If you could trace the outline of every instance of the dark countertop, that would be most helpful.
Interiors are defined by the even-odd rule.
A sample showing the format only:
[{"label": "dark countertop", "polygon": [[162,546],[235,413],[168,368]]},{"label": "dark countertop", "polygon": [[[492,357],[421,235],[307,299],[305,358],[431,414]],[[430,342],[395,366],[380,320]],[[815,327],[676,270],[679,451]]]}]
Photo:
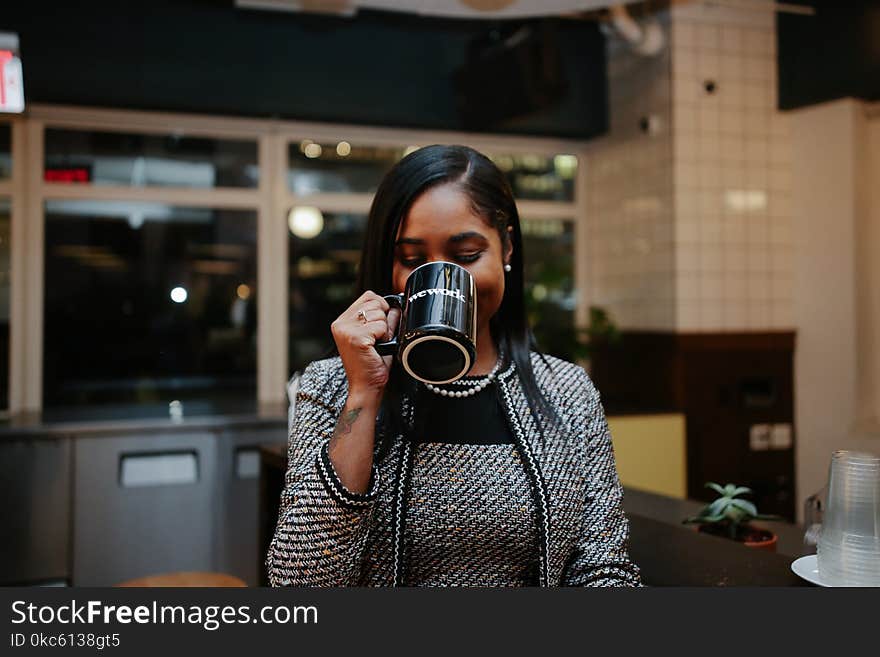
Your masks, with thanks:
[{"label": "dark countertop", "polygon": [[[647,492],[632,488],[625,488],[624,506],[628,516],[637,515],[658,520],[690,532],[695,532],[694,525],[683,525],[682,520],[695,515],[704,506],[703,502],[688,499],[682,500]],[[763,521],[754,524],[772,531],[778,535],[777,552],[795,558],[809,553],[804,550],[803,540],[804,530],[802,526],[787,522]]]},{"label": "dark countertop", "polygon": [[681,520],[694,515],[704,506],[704,502],[677,499],[631,488],[624,488],[624,507],[630,522],[630,556],[642,569],[644,584],[654,586],[812,586],[792,572],[790,567],[795,558],[805,554],[803,543],[803,528],[791,523],[765,521],[757,524],[774,532],[778,535],[777,552],[747,547],[734,541],[697,532],[694,525],[684,525]]},{"label": "dark countertop", "polygon": [[641,569],[643,583],[647,586],[709,586],[713,587],[732,586],[812,586],[790,571],[793,557],[761,549],[751,548],[723,538],[702,534],[691,529],[674,526],[662,521],[630,513],[630,557]]},{"label": "dark countertop", "polygon": [[25,437],[64,436],[107,434],[136,433],[149,431],[180,432],[240,427],[277,427],[284,432],[287,422],[287,404],[259,405],[254,402],[235,402],[222,404],[199,402],[184,402],[182,406],[183,414],[179,417],[171,418],[168,404],[92,406],[22,414],[0,420],[0,441]]}]

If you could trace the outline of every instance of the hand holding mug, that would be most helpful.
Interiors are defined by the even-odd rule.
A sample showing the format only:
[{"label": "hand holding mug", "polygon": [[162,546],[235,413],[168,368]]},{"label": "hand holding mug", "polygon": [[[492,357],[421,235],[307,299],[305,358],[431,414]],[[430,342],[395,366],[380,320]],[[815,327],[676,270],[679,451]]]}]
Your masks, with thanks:
[{"label": "hand holding mug", "polygon": [[360,391],[380,395],[387,383],[393,356],[399,358],[404,369],[410,376],[425,383],[438,384],[454,381],[467,374],[476,360],[476,333],[477,299],[474,279],[465,268],[451,262],[435,261],[417,267],[409,275],[403,293],[382,296],[368,290],[333,322],[331,329],[348,377],[350,391]]},{"label": "hand holding mug", "polygon": [[390,339],[395,333],[401,314],[400,308],[391,306],[386,299],[372,291],[368,290],[363,294],[331,324],[331,331],[345,369],[349,385],[349,390],[372,394],[380,396],[388,380],[392,357],[380,355],[375,346],[377,342]]}]

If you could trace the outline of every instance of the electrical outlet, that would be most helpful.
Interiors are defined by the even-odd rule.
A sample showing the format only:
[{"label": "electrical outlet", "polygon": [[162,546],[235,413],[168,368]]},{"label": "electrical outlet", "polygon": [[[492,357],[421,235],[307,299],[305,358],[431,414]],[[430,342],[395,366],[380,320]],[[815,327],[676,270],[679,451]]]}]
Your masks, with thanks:
[{"label": "electrical outlet", "polygon": [[770,448],[776,450],[782,450],[789,449],[793,446],[792,435],[792,426],[788,423],[780,423],[772,425],[770,435]]},{"label": "electrical outlet", "polygon": [[758,424],[750,426],[749,446],[751,451],[765,451],[770,449],[771,431],[771,425],[767,424]]}]

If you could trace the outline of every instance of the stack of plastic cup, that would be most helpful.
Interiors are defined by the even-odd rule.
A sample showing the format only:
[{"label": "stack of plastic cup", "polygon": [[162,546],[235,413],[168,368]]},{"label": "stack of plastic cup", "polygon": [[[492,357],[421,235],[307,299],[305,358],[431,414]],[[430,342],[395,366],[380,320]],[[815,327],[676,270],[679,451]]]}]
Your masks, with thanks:
[{"label": "stack of plastic cup", "polygon": [[827,504],[818,545],[818,565],[820,577],[833,586],[880,586],[880,457],[867,453],[838,451],[833,454],[830,468]]}]

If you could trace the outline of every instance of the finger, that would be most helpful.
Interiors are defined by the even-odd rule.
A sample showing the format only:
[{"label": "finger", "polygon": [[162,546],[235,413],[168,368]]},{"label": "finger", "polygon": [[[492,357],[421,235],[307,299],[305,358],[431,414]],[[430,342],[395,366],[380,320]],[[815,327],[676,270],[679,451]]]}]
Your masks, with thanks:
[{"label": "finger", "polygon": [[[371,290],[367,290],[360,295],[349,307],[348,310],[356,312],[367,304],[374,302],[377,298],[382,299]],[[381,307],[380,303],[379,307]]]},{"label": "finger", "polygon": [[398,308],[391,308],[387,316],[387,321],[389,332],[389,339],[395,333],[396,333],[401,316],[401,310]]},{"label": "finger", "polygon": [[369,311],[373,311],[375,317],[376,313],[380,313],[384,316],[388,310],[382,306],[377,300],[373,299],[366,302],[360,306],[359,310]]},{"label": "finger", "polygon": [[371,321],[364,325],[367,332],[377,340],[385,340],[388,333],[388,325],[386,320],[382,319],[383,320]]},{"label": "finger", "polygon": [[372,291],[368,290],[361,294],[358,298],[353,301],[350,308],[355,308],[360,307],[364,303],[370,299],[371,299]]},{"label": "finger", "polygon": [[370,290],[364,293],[364,302],[374,302],[378,303],[378,307],[387,312],[390,307],[389,303],[381,296]]},{"label": "finger", "polygon": [[355,316],[358,323],[363,324],[378,321],[387,321],[386,312],[374,306],[373,308],[361,308]]},{"label": "finger", "polygon": [[358,330],[347,335],[347,342],[352,346],[361,350],[368,350],[374,348],[377,342],[385,341],[385,336],[387,333],[387,323],[383,320],[370,322],[365,324]]},{"label": "finger", "polygon": [[373,320],[378,319],[375,313],[375,309],[362,308],[354,315],[354,320],[359,324],[368,324],[371,320],[371,315]]}]

